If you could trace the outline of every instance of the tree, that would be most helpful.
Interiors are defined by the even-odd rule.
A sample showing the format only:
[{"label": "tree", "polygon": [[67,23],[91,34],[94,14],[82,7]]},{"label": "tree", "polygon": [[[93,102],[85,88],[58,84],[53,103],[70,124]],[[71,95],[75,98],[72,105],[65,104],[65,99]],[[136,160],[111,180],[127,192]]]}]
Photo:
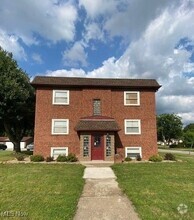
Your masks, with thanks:
[{"label": "tree", "polygon": [[158,116],[157,117],[157,132],[158,140],[165,142],[169,145],[172,139],[178,139],[182,137],[182,129],[183,125],[180,117],[174,114],[162,114]]},{"label": "tree", "polygon": [[192,123],[188,124],[188,125],[184,127],[183,131],[185,132],[190,131],[194,132],[194,123]]},{"label": "tree", "polygon": [[192,123],[190,124],[184,127],[186,128],[183,129],[184,135],[183,135],[184,137],[184,143],[186,146],[187,147],[191,147],[191,149],[194,145],[194,123]]},{"label": "tree", "polygon": [[184,143],[186,147],[191,147],[192,148],[194,144],[194,132],[188,131],[186,132],[185,132],[183,136],[184,138]]},{"label": "tree", "polygon": [[30,80],[26,73],[19,68],[17,62],[13,59],[12,54],[5,51],[0,47],[0,122],[6,134],[14,145],[14,149],[16,152],[20,152],[20,143],[26,132],[33,128],[35,103],[34,90],[30,84]]}]

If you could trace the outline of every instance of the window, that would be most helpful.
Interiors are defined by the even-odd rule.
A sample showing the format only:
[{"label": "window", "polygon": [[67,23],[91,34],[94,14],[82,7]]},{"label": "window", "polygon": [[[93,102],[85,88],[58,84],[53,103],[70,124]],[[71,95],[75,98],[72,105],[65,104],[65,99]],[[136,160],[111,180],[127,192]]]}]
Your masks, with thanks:
[{"label": "window", "polygon": [[125,157],[129,157],[133,159],[136,159],[138,155],[139,156],[142,158],[142,151],[141,147],[125,147]]},{"label": "window", "polygon": [[94,147],[100,147],[101,145],[101,136],[97,135],[95,135],[94,138],[94,145],[93,143]]},{"label": "window", "polygon": [[55,158],[53,159],[58,159],[56,158],[60,155],[63,155],[68,156],[68,147],[51,147],[51,157]]},{"label": "window", "polygon": [[125,134],[141,134],[141,129],[140,120],[130,120],[126,119],[125,122]]},{"label": "window", "polygon": [[53,90],[53,104],[56,105],[69,105],[69,91],[67,90]]},{"label": "window", "polygon": [[93,102],[93,115],[101,115],[101,100],[99,99],[94,99]]},{"label": "window", "polygon": [[124,92],[124,105],[132,106],[136,106],[140,105],[140,93],[136,91],[126,91],[128,92]]},{"label": "window", "polygon": [[106,140],[106,156],[111,156],[111,136],[108,134],[107,133]]},{"label": "window", "polygon": [[58,134],[56,135],[60,134],[58,135],[68,134],[69,132],[69,120],[67,119],[52,119],[52,134]]},{"label": "window", "polygon": [[89,155],[89,136],[83,136],[83,157],[88,157]]}]

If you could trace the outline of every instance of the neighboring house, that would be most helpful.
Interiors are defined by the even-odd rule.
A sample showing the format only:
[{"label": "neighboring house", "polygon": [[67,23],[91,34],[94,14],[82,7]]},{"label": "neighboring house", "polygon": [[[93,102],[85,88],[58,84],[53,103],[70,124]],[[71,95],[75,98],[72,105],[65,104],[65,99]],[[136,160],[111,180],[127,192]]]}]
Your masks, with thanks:
[{"label": "neighboring house", "polygon": [[161,87],[154,79],[107,79],[85,78],[55,77],[44,77],[38,76],[33,80],[32,84],[36,89],[36,110],[35,123],[34,154],[40,154],[44,156],[52,156],[55,158],[60,154],[64,154],[75,153],[80,161],[100,160],[111,161],[124,159],[127,156],[134,158],[139,154],[143,159],[147,159],[152,155],[157,153],[156,115],[155,108],[155,92]]},{"label": "neighboring house", "polygon": [[[5,144],[7,146],[7,150],[13,150],[14,147],[12,142],[10,141],[8,137],[0,137],[0,144]],[[20,146],[21,150],[25,150],[27,145],[33,142],[33,138],[31,137],[23,137],[23,138],[20,143]]]}]

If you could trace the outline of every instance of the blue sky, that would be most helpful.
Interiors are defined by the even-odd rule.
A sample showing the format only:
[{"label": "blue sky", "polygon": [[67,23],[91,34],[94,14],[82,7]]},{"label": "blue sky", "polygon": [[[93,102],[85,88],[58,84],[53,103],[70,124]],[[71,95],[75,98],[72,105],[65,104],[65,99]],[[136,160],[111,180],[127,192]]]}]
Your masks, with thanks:
[{"label": "blue sky", "polygon": [[161,1],[151,0],[67,0],[0,0],[0,46],[6,50],[12,52],[20,67],[28,73],[31,78],[37,75],[66,76],[129,78],[155,78],[162,86],[157,95],[157,113],[174,113],[181,116],[185,124],[190,123],[194,123],[194,8],[194,0],[163,0]]}]

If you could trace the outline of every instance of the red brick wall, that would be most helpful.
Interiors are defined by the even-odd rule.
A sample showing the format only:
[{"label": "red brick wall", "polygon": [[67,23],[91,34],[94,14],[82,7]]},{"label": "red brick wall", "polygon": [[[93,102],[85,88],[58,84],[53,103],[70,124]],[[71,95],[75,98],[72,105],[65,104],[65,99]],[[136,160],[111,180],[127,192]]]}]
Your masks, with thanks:
[{"label": "red brick wall", "polygon": [[[143,159],[148,159],[152,155],[157,153],[157,144],[156,127],[156,123],[155,100],[155,93],[148,91],[140,91],[140,106],[124,106],[124,92],[118,91],[112,91],[112,100],[114,99],[116,101],[112,101],[112,117],[116,120],[121,127],[121,129],[118,133],[119,138],[121,141],[116,141],[116,147],[122,149],[117,149],[117,153],[124,155],[124,149],[127,145],[127,147],[142,147],[142,151]],[[125,119],[141,119],[141,135],[125,135],[124,124]]]},{"label": "red brick wall", "polygon": [[[101,99],[101,107],[102,115],[115,118],[121,129],[116,136],[117,140],[119,135],[120,141],[116,140],[117,147],[120,147],[119,152],[124,155],[124,146],[142,146],[143,159],[148,159],[150,155],[157,153],[156,121],[155,114],[155,92],[144,91],[140,92],[140,106],[124,106],[124,91],[116,91],[96,89],[85,89],[81,90],[77,89],[70,90],[70,103],[68,106],[64,105],[52,105],[52,89],[37,89],[36,94],[36,112],[35,135],[35,149],[34,154],[41,154],[46,157],[50,155],[50,147],[68,147],[70,152],[74,153],[79,156],[80,150],[80,143],[78,134],[74,129],[77,123],[81,117],[85,117],[93,115],[93,99]],[[52,119],[69,119],[69,135],[51,135],[51,125]],[[141,119],[141,135],[124,135],[124,119]]]}]

